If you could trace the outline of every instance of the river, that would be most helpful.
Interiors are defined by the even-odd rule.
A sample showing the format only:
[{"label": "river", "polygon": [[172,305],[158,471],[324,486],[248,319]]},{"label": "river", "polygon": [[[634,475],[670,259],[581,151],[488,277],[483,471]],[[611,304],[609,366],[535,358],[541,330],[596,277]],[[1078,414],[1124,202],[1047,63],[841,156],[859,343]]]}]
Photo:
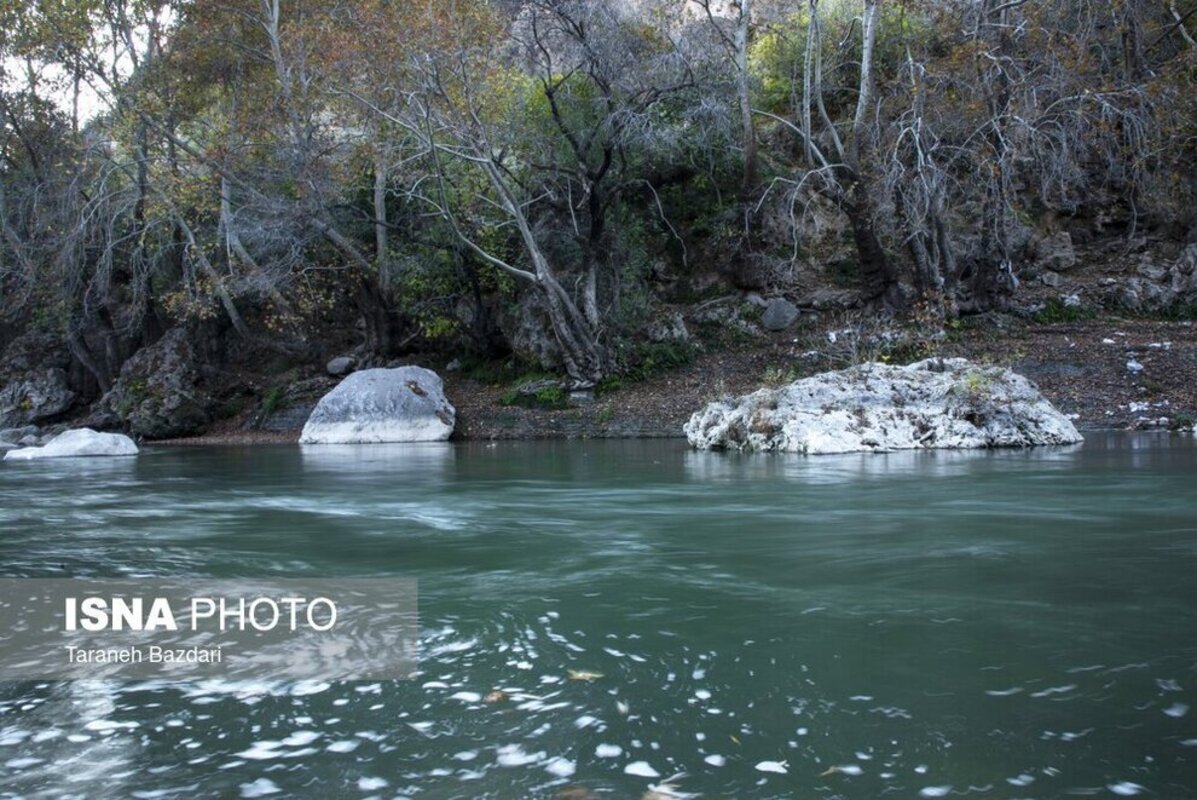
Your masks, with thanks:
[{"label": "river", "polygon": [[483,443],[363,447],[147,448],[135,459],[76,459],[0,465],[0,561],[3,576],[412,577],[419,581],[420,671],[414,680],[376,683],[80,682],[0,684],[0,797],[636,798],[667,781],[659,795],[747,798],[1197,796],[1197,444],[1192,436],[1090,433],[1084,446],[1023,451],[932,452],[812,457],[699,453],[673,441]]}]

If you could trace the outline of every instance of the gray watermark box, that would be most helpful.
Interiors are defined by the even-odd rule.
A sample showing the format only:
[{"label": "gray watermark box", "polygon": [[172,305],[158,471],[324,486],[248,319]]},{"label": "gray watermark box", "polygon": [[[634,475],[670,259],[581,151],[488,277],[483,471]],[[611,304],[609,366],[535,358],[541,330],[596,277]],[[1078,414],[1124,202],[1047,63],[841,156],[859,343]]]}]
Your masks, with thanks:
[{"label": "gray watermark box", "polygon": [[417,587],[414,578],[356,579],[36,579],[0,578],[0,680],[96,679],[365,680],[407,679],[415,672],[418,642]]}]

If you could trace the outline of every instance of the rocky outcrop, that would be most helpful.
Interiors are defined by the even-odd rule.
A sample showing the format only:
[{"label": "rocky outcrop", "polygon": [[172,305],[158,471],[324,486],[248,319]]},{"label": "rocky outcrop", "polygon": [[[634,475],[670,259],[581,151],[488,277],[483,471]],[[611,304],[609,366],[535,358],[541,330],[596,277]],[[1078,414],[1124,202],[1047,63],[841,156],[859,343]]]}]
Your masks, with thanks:
[{"label": "rocky outcrop", "polygon": [[136,444],[128,437],[122,434],[102,433],[86,428],[64,431],[42,446],[9,450],[4,456],[4,461],[14,461],[69,457],[126,456],[136,455],[138,451]]},{"label": "rocky outcrop", "polygon": [[167,332],[158,342],[140,350],[125,363],[113,388],[97,402],[92,419],[95,424],[121,425],[137,436],[153,439],[192,435],[201,432],[211,421],[215,404],[205,389],[202,362],[193,340],[193,334],[183,327],[176,327]]},{"label": "rocky outcrop", "polygon": [[1051,235],[1041,238],[1034,242],[1033,249],[1035,263],[1039,268],[1060,272],[1072,269],[1077,263],[1077,257],[1070,233],[1061,231]]},{"label": "rocky outcrop", "polygon": [[556,370],[562,367],[564,360],[560,345],[556,338],[543,301],[537,292],[525,291],[518,302],[499,315],[499,327],[515,355],[523,362],[535,365],[547,370]]},{"label": "rocky outcrop", "polygon": [[645,327],[644,336],[648,341],[656,343],[677,343],[681,344],[689,342],[691,337],[681,313],[674,311],[662,311],[655,314]]},{"label": "rocky outcrop", "polygon": [[1142,255],[1134,276],[1122,282],[1111,279],[1104,283],[1107,287],[1104,296],[1105,302],[1110,306],[1138,312],[1161,312],[1177,306],[1197,303],[1197,243],[1190,244],[1181,251],[1172,264],[1161,263],[1150,252]]},{"label": "rocky outcrop", "polygon": [[435,441],[447,440],[454,430],[456,411],[445,397],[441,378],[432,371],[417,366],[406,366],[393,369],[371,369],[354,372],[320,400],[303,429],[299,442],[309,444],[334,444]]},{"label": "rocky outcrop", "polygon": [[65,371],[57,367],[29,371],[0,388],[0,427],[16,426],[45,421],[63,414],[70,409],[77,395],[70,389]]},{"label": "rocky outcrop", "polygon": [[795,452],[813,454],[927,448],[990,448],[1074,443],[1082,440],[1072,423],[1049,403],[1029,380],[1006,369],[976,365],[964,359],[929,359],[903,367],[869,363],[796,381],[780,389],[763,389],[735,400],[714,402],[692,416],[683,428],[689,441],[696,448]]},{"label": "rocky outcrop", "polygon": [[71,385],[66,371],[70,364],[69,353],[58,337],[48,332],[30,330],[13,339],[3,350],[0,360],[0,428],[19,426],[45,422],[66,414],[79,398]]}]

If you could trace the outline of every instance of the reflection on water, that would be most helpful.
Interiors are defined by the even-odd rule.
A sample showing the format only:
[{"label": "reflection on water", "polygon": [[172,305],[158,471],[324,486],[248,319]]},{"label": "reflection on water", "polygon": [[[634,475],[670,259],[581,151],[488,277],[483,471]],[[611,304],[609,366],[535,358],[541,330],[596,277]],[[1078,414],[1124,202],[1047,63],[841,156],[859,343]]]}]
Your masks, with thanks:
[{"label": "reflection on water", "polygon": [[433,483],[441,482],[450,476],[457,448],[448,442],[353,445],[299,445],[303,470],[308,473],[332,472],[342,476],[351,472],[374,473],[394,471],[400,473],[406,481],[417,480]]},{"label": "reflection on water", "polygon": [[654,786],[661,796],[763,798],[1197,796],[1197,586],[1197,499],[1191,487],[1197,452],[1191,437],[1094,435],[1081,447],[1012,451],[800,457],[694,453],[673,442],[559,442],[386,447],[280,447],[150,451],[124,466],[31,465],[0,469],[0,559],[6,575],[413,576],[420,580],[422,643],[420,676],[402,683],[133,683],[19,684],[0,689],[0,797],[588,797],[639,797]]}]

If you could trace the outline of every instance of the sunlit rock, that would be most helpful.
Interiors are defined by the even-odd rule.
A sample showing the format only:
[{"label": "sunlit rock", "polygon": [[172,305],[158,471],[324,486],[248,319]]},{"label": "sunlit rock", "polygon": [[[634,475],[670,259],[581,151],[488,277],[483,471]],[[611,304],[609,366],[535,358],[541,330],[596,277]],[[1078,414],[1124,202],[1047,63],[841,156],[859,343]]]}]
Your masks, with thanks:
[{"label": "sunlit rock", "polygon": [[352,373],[320,400],[303,428],[300,441],[306,444],[340,444],[437,441],[448,439],[454,430],[455,410],[445,397],[441,378],[434,372],[420,367],[407,366],[393,369],[368,369]]},{"label": "sunlit rock", "polygon": [[132,456],[138,453],[137,445],[128,436],[114,433],[100,433],[87,428],[64,431],[43,446],[23,448],[9,451],[4,456],[5,461],[27,460],[66,457],[121,456]]},{"label": "sunlit rock", "polygon": [[795,452],[815,454],[911,449],[1017,447],[1081,442],[1082,438],[1070,420],[1051,405],[1028,379],[1004,368],[976,365],[964,359],[930,359],[905,366],[868,363],[841,371],[819,374],[777,389],[763,389],[740,398],[713,402],[693,415],[683,429],[695,448]]}]

